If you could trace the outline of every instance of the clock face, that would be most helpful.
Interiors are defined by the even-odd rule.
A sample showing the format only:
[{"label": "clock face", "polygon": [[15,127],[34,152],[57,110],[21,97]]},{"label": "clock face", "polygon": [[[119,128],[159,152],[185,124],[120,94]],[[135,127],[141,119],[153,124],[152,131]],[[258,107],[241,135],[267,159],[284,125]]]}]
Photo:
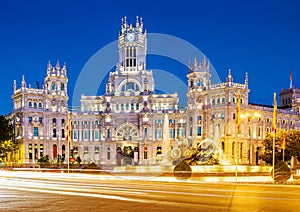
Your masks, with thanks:
[{"label": "clock face", "polygon": [[129,41],[133,41],[135,37],[134,34],[130,33],[131,34],[127,34],[127,40]]}]

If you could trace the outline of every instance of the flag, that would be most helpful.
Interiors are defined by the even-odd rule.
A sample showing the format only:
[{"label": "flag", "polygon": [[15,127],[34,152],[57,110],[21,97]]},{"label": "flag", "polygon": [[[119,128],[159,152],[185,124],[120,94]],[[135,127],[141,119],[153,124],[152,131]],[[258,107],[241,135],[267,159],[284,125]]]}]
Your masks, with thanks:
[{"label": "flag", "polygon": [[240,128],[240,92],[238,91],[237,106],[237,113],[236,124],[238,131]]},{"label": "flag", "polygon": [[283,135],[281,145],[281,149],[286,149],[286,144],[285,135]]},{"label": "flag", "polygon": [[290,88],[292,88],[293,87],[292,82],[292,68],[290,71]]},{"label": "flag", "polygon": [[277,117],[277,103],[276,98],[276,94],[274,91],[274,103],[273,118],[272,127],[272,131],[275,131],[276,127]]}]

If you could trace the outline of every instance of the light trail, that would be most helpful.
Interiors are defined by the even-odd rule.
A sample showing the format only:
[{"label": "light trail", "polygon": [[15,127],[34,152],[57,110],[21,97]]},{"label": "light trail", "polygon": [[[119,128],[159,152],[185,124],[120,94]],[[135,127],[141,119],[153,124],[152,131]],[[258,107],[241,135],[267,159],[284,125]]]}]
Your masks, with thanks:
[{"label": "light trail", "polygon": [[[120,186],[120,181],[118,177],[106,177],[101,176],[99,181],[99,176],[75,174],[71,174],[35,173],[35,174],[15,172],[6,172],[7,176],[2,172],[1,184],[8,188],[12,189],[16,187],[30,189],[43,189],[58,192],[72,192],[81,194],[86,193],[109,193],[116,194],[120,196],[125,195],[138,195],[140,196],[152,194],[158,195],[162,194],[175,195],[186,195],[198,197],[207,197],[226,198],[231,195],[232,189],[208,188],[198,187],[195,189],[189,189],[188,192],[180,191],[172,191],[166,190],[172,188],[170,184],[152,185],[153,181],[143,182],[144,185],[138,185],[133,188],[126,188],[121,184]],[[256,197],[258,190],[253,191],[248,189],[246,190],[238,190],[238,193],[244,193],[248,196],[240,195],[236,195],[236,198],[245,198],[274,199],[267,196],[265,197]],[[93,184],[103,180],[107,183],[108,178],[117,185],[110,184]],[[299,200],[296,198],[281,198],[275,197],[276,199],[290,201]],[[273,191],[264,190],[260,190],[259,194],[270,194]],[[178,184],[181,186],[192,183],[186,182]],[[147,186],[150,185],[150,187],[146,189],[139,188],[142,186]],[[212,192],[224,193],[225,194],[215,194]],[[211,192],[208,194],[199,192]],[[127,186],[133,186],[132,182],[131,184]],[[93,183],[89,181],[93,179]],[[53,179],[54,176],[57,179]],[[85,183],[82,183],[83,179]]]}]

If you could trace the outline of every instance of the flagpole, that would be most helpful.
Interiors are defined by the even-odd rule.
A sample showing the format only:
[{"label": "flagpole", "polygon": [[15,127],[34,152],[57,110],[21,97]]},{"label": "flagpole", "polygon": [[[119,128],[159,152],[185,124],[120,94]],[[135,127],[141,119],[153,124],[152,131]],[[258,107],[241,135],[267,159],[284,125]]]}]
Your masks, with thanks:
[{"label": "flagpole", "polygon": [[272,182],[274,183],[275,168],[275,137],[276,131],[274,128],[273,139],[273,151],[271,152],[273,152],[272,167],[272,180],[273,178]]},{"label": "flagpole", "polygon": [[239,135],[240,121],[240,92],[238,91],[237,105],[237,109],[236,126],[236,137],[235,156],[236,154],[235,159],[236,172],[235,175],[236,181],[237,183],[238,167],[239,150],[239,144],[238,139]]},{"label": "flagpole", "polygon": [[273,134],[273,146],[272,150],[273,148],[272,154],[273,152],[272,163],[272,179],[273,177],[272,181],[274,184],[275,180],[274,181],[275,173],[275,142],[276,130],[277,126],[276,128],[277,120],[277,107],[276,94],[274,91],[274,103],[273,107],[274,105],[273,114],[272,126]]}]

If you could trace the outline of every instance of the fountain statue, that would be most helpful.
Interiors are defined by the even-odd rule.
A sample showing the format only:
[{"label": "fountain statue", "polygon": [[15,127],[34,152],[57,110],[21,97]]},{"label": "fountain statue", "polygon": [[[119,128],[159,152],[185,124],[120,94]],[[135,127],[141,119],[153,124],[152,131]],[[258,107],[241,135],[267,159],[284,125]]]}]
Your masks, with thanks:
[{"label": "fountain statue", "polygon": [[180,137],[179,138],[179,139],[173,142],[168,152],[164,154],[164,159],[169,161],[170,162],[174,165],[178,164],[180,161],[184,160],[190,165],[206,165],[221,164],[225,164],[225,157],[224,157],[222,149],[219,147],[218,142],[212,139],[205,139],[199,143],[196,147],[190,148],[187,139]]}]

